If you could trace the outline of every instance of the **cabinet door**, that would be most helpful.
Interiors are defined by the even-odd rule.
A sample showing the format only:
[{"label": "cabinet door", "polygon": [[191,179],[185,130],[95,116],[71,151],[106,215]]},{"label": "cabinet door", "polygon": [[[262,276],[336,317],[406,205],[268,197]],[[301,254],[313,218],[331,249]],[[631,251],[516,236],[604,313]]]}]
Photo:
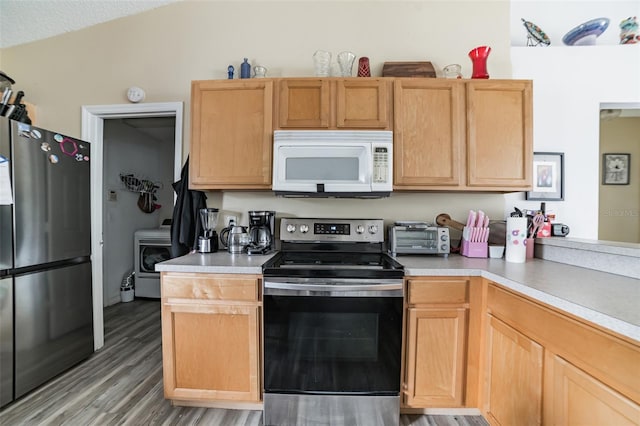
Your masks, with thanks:
[{"label": "cabinet door", "polygon": [[431,189],[435,186],[454,187],[461,183],[461,168],[465,138],[464,128],[465,124],[464,83],[460,81],[440,79],[396,79],[394,89],[394,189]]},{"label": "cabinet door", "polygon": [[336,126],[339,128],[355,128],[386,129],[390,128],[390,124],[388,102],[388,90],[387,81],[380,79],[358,79],[336,80],[336,98],[335,102],[336,116]]},{"label": "cabinet door", "polygon": [[259,307],[255,305],[229,304],[215,304],[200,300],[172,302],[163,299],[162,313],[163,367],[165,397],[169,399],[218,401],[223,400],[255,402],[260,401],[259,382]]},{"label": "cabinet door", "polygon": [[192,88],[190,171],[190,187],[196,189],[269,189],[271,180],[272,126],[272,81],[261,79],[257,81],[193,81]]},{"label": "cabinet door", "polygon": [[279,103],[278,107],[279,111],[279,128],[329,128],[330,106],[330,90],[329,81],[325,79],[283,79],[279,81]]},{"label": "cabinet door", "polygon": [[466,326],[467,308],[410,308],[408,312],[406,384],[405,404],[409,407],[461,407],[463,403],[463,391],[466,344]]},{"label": "cabinet door", "polygon": [[541,425],[543,354],[543,347],[489,314],[488,340],[486,396],[484,412],[491,424],[502,425]]},{"label": "cabinet door", "polygon": [[467,82],[467,139],[468,143],[467,156],[467,184],[472,187],[477,186],[530,189],[532,178],[532,81],[474,81]]},{"label": "cabinet door", "polygon": [[545,423],[557,426],[582,425],[640,425],[640,406],[612,389],[590,375],[584,372],[557,355],[548,353],[545,362],[546,379],[545,388]]}]

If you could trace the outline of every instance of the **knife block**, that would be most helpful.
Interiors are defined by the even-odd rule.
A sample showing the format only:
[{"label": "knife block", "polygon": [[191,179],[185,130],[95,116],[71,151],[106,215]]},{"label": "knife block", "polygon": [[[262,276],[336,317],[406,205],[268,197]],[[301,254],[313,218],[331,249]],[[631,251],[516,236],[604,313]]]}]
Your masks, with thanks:
[{"label": "knife block", "polygon": [[466,257],[484,258],[488,258],[488,242],[472,242],[467,240],[469,232],[466,226],[463,232],[461,254]]}]

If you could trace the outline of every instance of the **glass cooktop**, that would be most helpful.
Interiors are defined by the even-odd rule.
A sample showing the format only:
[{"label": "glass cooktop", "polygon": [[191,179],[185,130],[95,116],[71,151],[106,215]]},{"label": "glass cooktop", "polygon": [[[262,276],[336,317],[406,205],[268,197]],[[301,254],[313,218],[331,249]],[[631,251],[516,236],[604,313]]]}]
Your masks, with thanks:
[{"label": "glass cooktop", "polygon": [[316,277],[369,278],[402,278],[404,274],[403,266],[385,253],[356,253],[334,252],[281,252],[263,266],[263,272],[265,276],[297,277],[307,277],[312,278]]}]

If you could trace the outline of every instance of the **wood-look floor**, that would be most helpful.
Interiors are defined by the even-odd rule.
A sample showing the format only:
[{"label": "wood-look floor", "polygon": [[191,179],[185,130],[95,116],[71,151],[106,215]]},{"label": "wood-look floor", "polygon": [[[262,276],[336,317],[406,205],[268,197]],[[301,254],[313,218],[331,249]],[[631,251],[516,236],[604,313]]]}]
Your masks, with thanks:
[{"label": "wood-look floor", "polygon": [[[160,301],[136,299],[133,303],[122,303],[106,308],[104,312],[105,330],[105,346],[88,359],[0,411],[0,425],[83,425],[191,425],[262,426],[262,411],[212,409],[172,406],[163,396],[161,352]],[[404,426],[486,426],[487,422],[480,416],[401,415],[400,424]]]}]

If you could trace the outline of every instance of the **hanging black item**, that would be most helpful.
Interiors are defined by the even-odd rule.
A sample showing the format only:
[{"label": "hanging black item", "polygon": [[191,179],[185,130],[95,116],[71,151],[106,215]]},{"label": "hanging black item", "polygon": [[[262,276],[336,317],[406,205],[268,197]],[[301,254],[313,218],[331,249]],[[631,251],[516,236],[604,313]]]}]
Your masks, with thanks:
[{"label": "hanging black item", "polygon": [[189,177],[188,173],[189,165],[188,157],[181,171],[181,179],[172,185],[176,194],[176,201],[173,212],[171,231],[171,251],[172,257],[176,257],[184,255],[197,248],[198,238],[202,233],[202,226],[199,219],[198,213],[201,208],[206,208],[206,195],[201,191],[189,190]]}]

